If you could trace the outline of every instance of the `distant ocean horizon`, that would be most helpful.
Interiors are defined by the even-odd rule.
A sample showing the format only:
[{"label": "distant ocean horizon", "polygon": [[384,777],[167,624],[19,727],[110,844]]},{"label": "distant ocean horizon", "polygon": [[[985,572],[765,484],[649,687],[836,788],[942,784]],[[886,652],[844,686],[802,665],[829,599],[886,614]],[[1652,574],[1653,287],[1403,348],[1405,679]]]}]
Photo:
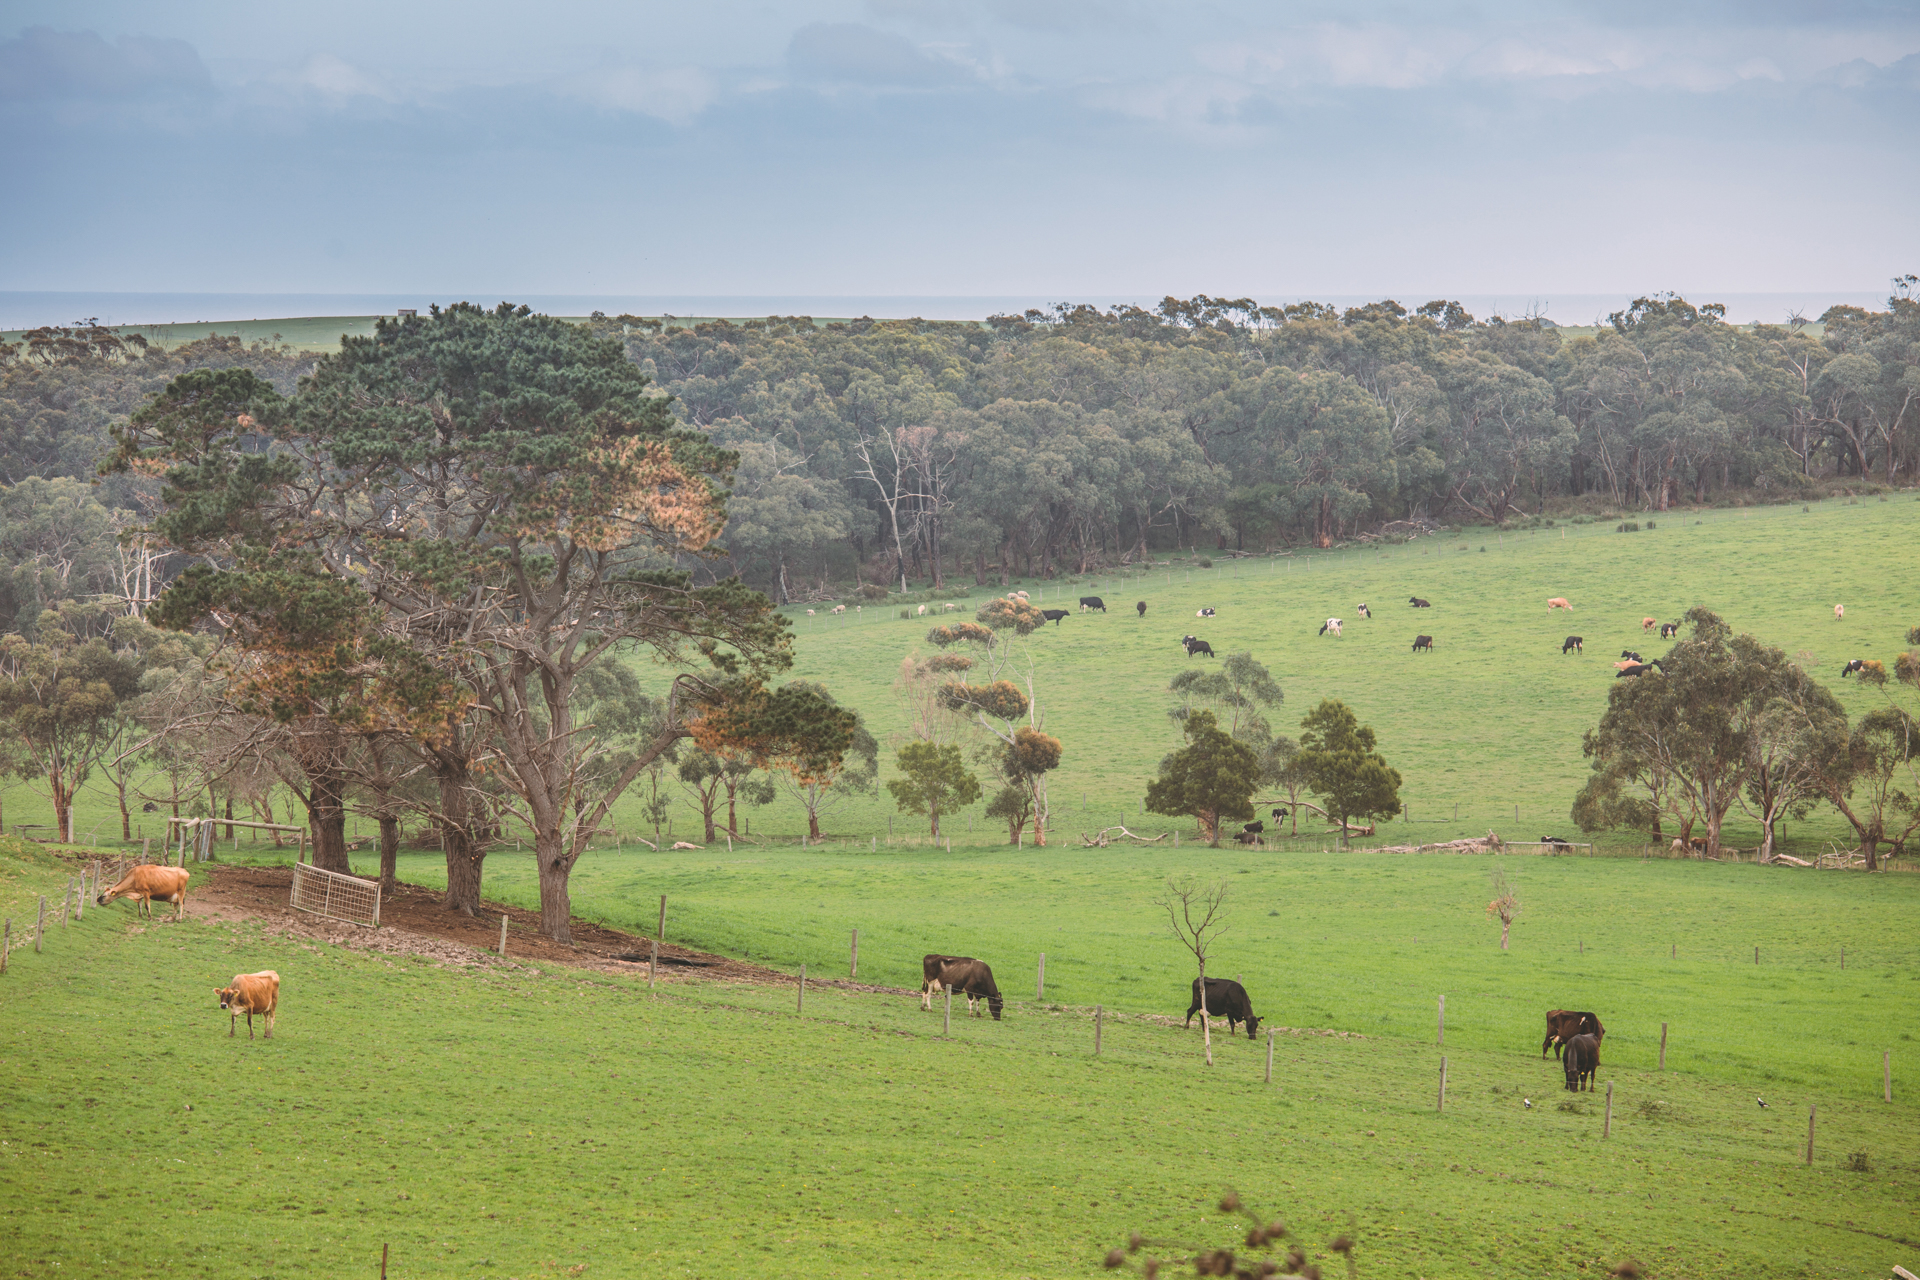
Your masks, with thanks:
[{"label": "distant ocean horizon", "polygon": [[[1061,300],[1105,307],[1127,303],[1152,308],[1161,297],[1133,296],[837,295],[552,295],[481,292],[447,293],[280,293],[46,292],[0,291],[0,330],[15,330],[94,319],[108,326],[242,322],[309,317],[393,315],[397,310],[465,300],[491,305],[504,297],[549,315],[584,316],[596,312],[653,316],[756,318],[773,315],[980,320],[994,314],[1047,310]],[[1838,289],[1828,292],[1680,292],[1694,304],[1725,303],[1730,323],[1783,323],[1796,313],[1811,321],[1835,304],[1881,309],[1887,305],[1887,290]],[[1628,305],[1638,293],[1543,293],[1450,295],[1478,317],[1540,314],[1560,325],[1589,325]],[[1392,296],[1410,308],[1428,300],[1425,293],[1312,295],[1313,300],[1344,308]],[[1265,306],[1305,301],[1307,295],[1254,296]]]}]

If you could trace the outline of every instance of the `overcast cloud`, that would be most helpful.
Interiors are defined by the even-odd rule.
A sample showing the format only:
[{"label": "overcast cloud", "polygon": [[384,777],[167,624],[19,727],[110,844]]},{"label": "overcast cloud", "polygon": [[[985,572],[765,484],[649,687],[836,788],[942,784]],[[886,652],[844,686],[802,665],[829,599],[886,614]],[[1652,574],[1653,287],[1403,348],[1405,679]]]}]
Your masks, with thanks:
[{"label": "overcast cloud", "polygon": [[1314,295],[1882,289],[1889,275],[1920,269],[1920,9],[1897,3],[1164,4],[1078,0],[748,0],[692,5],[337,2],[322,6],[14,0],[0,29],[0,129],[8,140],[0,289],[535,294],[1039,294],[1064,298],[1204,291],[1271,298]]}]

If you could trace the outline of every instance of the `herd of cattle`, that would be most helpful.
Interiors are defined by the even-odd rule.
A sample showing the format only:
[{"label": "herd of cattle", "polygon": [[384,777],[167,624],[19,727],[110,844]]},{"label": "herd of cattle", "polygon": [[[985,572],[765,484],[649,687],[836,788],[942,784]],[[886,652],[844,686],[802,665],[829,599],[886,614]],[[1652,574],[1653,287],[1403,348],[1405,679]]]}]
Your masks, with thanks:
[{"label": "herd of cattle", "polygon": [[[1540,1049],[1543,1061],[1550,1046],[1563,1065],[1567,1091],[1592,1090],[1605,1028],[1593,1012],[1554,1009],[1546,1012],[1546,1036]],[[1002,1019],[1005,1003],[988,964],[972,957],[931,953],[923,956],[923,983],[919,993],[923,1010],[930,1010],[936,993],[961,994],[966,1000],[969,1013],[979,1017],[978,1005],[983,1003],[996,1021]],[[1238,980],[1195,977],[1183,1027],[1190,1027],[1194,1014],[1203,1011],[1206,1018],[1226,1018],[1231,1036],[1244,1024],[1247,1037],[1254,1041],[1261,1018],[1254,1014],[1248,992]]]}]

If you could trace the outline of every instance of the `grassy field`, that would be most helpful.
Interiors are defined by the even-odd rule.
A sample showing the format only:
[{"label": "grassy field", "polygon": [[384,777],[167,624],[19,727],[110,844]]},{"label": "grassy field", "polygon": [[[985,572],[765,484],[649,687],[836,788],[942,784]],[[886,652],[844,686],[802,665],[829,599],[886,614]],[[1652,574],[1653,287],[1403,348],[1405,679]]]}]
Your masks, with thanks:
[{"label": "grassy field", "polygon": [[[398,1277],[871,1275],[1084,1276],[1133,1228],[1167,1246],[1233,1244],[1236,1233],[1208,1210],[1224,1186],[1289,1223],[1311,1256],[1350,1231],[1360,1276],[1597,1276],[1631,1256],[1658,1277],[1879,1276],[1920,1249],[1920,1121],[1906,1084],[1890,1107],[1832,1040],[1857,1038],[1862,1059],[1913,1019],[1912,903],[1900,878],[1835,877],[1808,908],[1898,943],[1837,973],[1806,955],[1749,974],[1730,956],[1679,963],[1542,954],[1525,934],[1510,954],[1460,936],[1471,900],[1396,953],[1354,933],[1273,955],[1255,987],[1269,1017],[1311,1027],[1324,1009],[1364,1036],[1278,1035],[1272,1085],[1263,1084],[1264,1044],[1220,1039],[1208,1070],[1194,1032],[1132,1013],[1108,1019],[1097,1060],[1082,998],[1095,984],[1068,964],[1055,1005],[1014,997],[1003,1022],[956,1018],[950,1038],[916,1000],[812,988],[799,1015],[791,988],[685,983],[649,995],[644,982],[532,968],[455,969],[284,938],[203,918],[143,928],[119,903],[49,934],[45,953],[16,952],[0,987],[0,1239],[11,1275],[62,1276],[331,1277],[374,1273],[384,1243]],[[1570,860],[1542,867],[1526,886],[1542,898],[1580,885],[1605,916],[1639,924],[1659,896],[1713,915],[1724,943],[1778,926],[1779,892],[1758,869]],[[1612,1136],[1603,1138],[1605,1095],[1568,1096],[1515,1003],[1549,989],[1595,995],[1611,1026],[1602,1077],[1613,1084]],[[1375,860],[1330,904],[1291,903],[1290,935],[1333,924],[1319,913],[1428,888],[1452,866],[1465,894],[1484,859]],[[282,1016],[273,1042],[227,1038],[209,988],[263,966],[283,975]],[[1720,993],[1712,1049],[1690,1034],[1661,1075],[1647,1062],[1643,1015],[1600,1002],[1692,1010],[1702,988]],[[27,863],[0,854],[0,900],[12,914],[65,876],[39,852]],[[1450,984],[1446,1111],[1435,1113],[1439,1068],[1426,993]],[[1767,1042],[1830,1042],[1768,1077],[1738,1063]],[[1378,971],[1407,989],[1382,1024],[1361,1007]],[[1219,967],[1251,969],[1258,919],[1248,910]],[[961,906],[964,882],[947,886],[958,918],[995,910],[1000,886],[986,883]],[[1808,1104],[1821,1118],[1814,1166],[1803,1164]],[[1142,957],[1168,951],[1132,925]],[[1178,989],[1136,1003],[1165,1010]]]},{"label": "grassy field", "polygon": [[[1178,745],[1166,685],[1190,660],[1177,642],[1191,631],[1222,654],[1245,649],[1270,668],[1286,692],[1274,726],[1286,733],[1324,696],[1343,699],[1378,732],[1381,752],[1402,772],[1411,821],[1383,827],[1380,842],[1436,841],[1494,830],[1511,839],[1577,835],[1566,815],[1587,771],[1579,741],[1601,714],[1619,653],[1630,646],[1651,658],[1666,647],[1639,627],[1644,615],[1670,621],[1697,604],[1809,663],[1855,715],[1879,703],[1880,694],[1838,677],[1847,658],[1893,658],[1920,617],[1920,497],[1906,492],[1885,499],[1667,515],[1639,533],[1617,534],[1611,522],[1503,534],[1485,529],[1398,546],[1193,566],[1187,560],[1132,574],[1024,584],[1045,608],[1100,594],[1111,612],[1071,616],[1030,639],[1044,724],[1067,748],[1051,784],[1057,837],[1124,819],[1153,833],[1175,825],[1136,810],[1161,756]],[[925,645],[930,618],[901,619],[898,604],[835,617],[793,608],[798,676],[823,682],[886,742],[898,742],[906,717],[891,688],[901,659]],[[853,843],[925,829],[875,797],[850,801],[831,815],[831,833]],[[1808,854],[1847,834],[1836,814],[1820,808],[1807,823],[1785,823],[1786,848]],[[786,796],[748,814],[755,835],[797,841],[805,817]],[[118,833],[118,814],[97,787],[80,804],[78,832]],[[5,790],[7,822],[50,822],[49,808],[25,783]],[[977,815],[946,824],[957,846],[985,847],[999,840]],[[699,835],[690,802],[675,804],[674,836]],[[1729,838],[1753,846],[1758,828],[1735,809]],[[613,815],[629,831],[640,828],[639,799],[631,796]],[[1347,620],[1343,638],[1315,636],[1329,615]],[[1434,653],[1410,653],[1416,632],[1436,636]],[[1584,654],[1560,654],[1568,633],[1586,637]],[[994,588],[976,588],[957,616],[967,616]],[[1549,596],[1569,597],[1575,613],[1546,612]],[[1314,848],[1325,844],[1324,827],[1303,828]],[[1433,601],[1431,610],[1408,607],[1414,594]],[[1353,608],[1364,600],[1375,610],[1370,622]],[[1202,605],[1219,609],[1217,618],[1196,619]]]}]

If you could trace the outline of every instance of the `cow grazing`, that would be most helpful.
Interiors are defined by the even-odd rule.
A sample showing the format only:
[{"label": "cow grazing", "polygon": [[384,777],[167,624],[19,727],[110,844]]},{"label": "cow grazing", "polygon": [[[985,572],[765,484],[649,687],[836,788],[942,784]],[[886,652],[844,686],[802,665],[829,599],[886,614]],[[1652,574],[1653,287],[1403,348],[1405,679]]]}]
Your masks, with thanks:
[{"label": "cow grazing", "polygon": [[1865,660],[1855,659],[1846,663],[1841,674],[1841,678],[1846,678],[1849,674],[1859,673],[1865,669]]},{"label": "cow grazing", "polygon": [[1057,626],[1064,617],[1069,616],[1068,611],[1050,609],[1041,611],[1043,618],[1054,623]]},{"label": "cow grazing", "polygon": [[134,866],[121,881],[97,896],[97,904],[103,906],[118,897],[133,898],[149,919],[153,916],[151,902],[157,900],[173,903],[176,907],[176,919],[183,917],[189,873],[185,867]]},{"label": "cow grazing", "polygon": [[916,612],[917,616],[924,616],[927,612],[927,605],[922,604],[917,607]]},{"label": "cow grazing", "polygon": [[1545,1057],[1549,1046],[1553,1046],[1557,1057],[1563,1045],[1577,1035],[1586,1034],[1598,1041],[1604,1037],[1604,1029],[1596,1015],[1590,1012],[1561,1010],[1556,1009],[1546,1012],[1547,1033],[1542,1045],[1541,1056]]},{"label": "cow grazing", "polygon": [[1434,638],[1430,635],[1417,635],[1412,645],[1412,652],[1427,651],[1432,651]]},{"label": "cow grazing", "polygon": [[1834,607],[1834,616],[1836,620],[1840,620],[1844,619],[1845,613],[1844,605],[1837,603]]},{"label": "cow grazing", "polygon": [[1572,611],[1572,607],[1569,601],[1564,598],[1556,597],[1551,599],[1546,603],[1549,611],[1557,608]]},{"label": "cow grazing", "polygon": [[1657,619],[1650,617],[1643,617],[1642,624],[1643,632],[1651,630],[1657,625]]},{"label": "cow grazing", "polygon": [[1148,605],[1146,601],[1137,601],[1136,606],[1137,612],[1139,617],[1143,618],[1147,611]]},{"label": "cow grazing", "polygon": [[1664,640],[1677,637],[1681,624],[1677,622],[1660,624],[1660,638]]},{"label": "cow grazing", "polygon": [[1575,1036],[1566,1043],[1563,1061],[1566,1087],[1569,1091],[1580,1092],[1583,1086],[1590,1092],[1594,1086],[1594,1075],[1599,1063],[1599,1041],[1591,1035],[1581,1034]]},{"label": "cow grazing", "polygon": [[830,613],[837,615],[843,615],[846,611],[847,606],[841,604],[833,607]]},{"label": "cow grazing", "polygon": [[1341,636],[1342,620],[1335,618],[1328,618],[1318,632],[1319,635],[1324,635],[1330,632],[1337,638]]},{"label": "cow grazing", "polygon": [[969,958],[937,954],[928,954],[923,957],[923,971],[922,1004],[923,1010],[931,1010],[931,996],[940,989],[939,979],[940,971],[945,964]]},{"label": "cow grazing", "polygon": [[1081,610],[1096,609],[1102,612],[1106,612],[1106,607],[1102,598],[1095,596],[1084,596],[1079,598],[1078,602]]},{"label": "cow grazing", "polygon": [[1216,616],[1216,609],[1208,607],[1200,609],[1196,613],[1196,617],[1203,618],[1210,618]]},{"label": "cow grazing", "polygon": [[265,1023],[264,1039],[271,1039],[276,1015],[280,979],[276,971],[267,970],[251,974],[234,975],[229,987],[216,989],[220,1010],[230,1012],[230,1039],[234,1036],[238,1018],[244,1014],[248,1023],[250,1040],[254,1038],[252,1021],[255,1014],[263,1015]]},{"label": "cow grazing", "polygon": [[1638,663],[1616,664],[1622,668],[1617,671],[1616,679],[1625,677],[1641,675],[1655,669],[1664,670],[1659,659],[1648,663]]},{"label": "cow grazing", "polygon": [[1191,635],[1186,635],[1183,639],[1182,643],[1189,657],[1201,654],[1210,657],[1215,656],[1210,644]]},{"label": "cow grazing", "polygon": [[1563,643],[1563,655],[1568,652],[1583,652],[1583,637],[1575,635],[1568,635]]},{"label": "cow grazing", "polygon": [[1628,650],[1623,650],[1620,656],[1622,660],[1629,660],[1637,663],[1645,660],[1636,651]]},{"label": "cow grazing", "polygon": [[1371,619],[1371,612],[1367,604],[1363,602],[1357,605],[1357,611],[1362,617]]},{"label": "cow grazing", "polygon": [[[1237,1023],[1245,1022],[1248,1039],[1255,1039],[1259,1018],[1253,1014],[1247,992],[1238,981],[1208,977],[1205,981],[1205,1012],[1210,1018],[1225,1017],[1229,1020],[1229,1035],[1233,1034]],[[1202,979],[1196,978],[1192,985],[1192,1000],[1183,1025],[1190,1026],[1193,1015],[1202,1009]]]},{"label": "cow grazing", "polygon": [[969,957],[941,957],[942,963],[934,980],[939,987],[962,994],[967,998],[969,1011],[976,1014],[975,1000],[984,1000],[994,1020],[1001,1020],[1005,1002],[995,983],[989,966],[983,962]]},{"label": "cow grazing", "polygon": [[1417,608],[1430,608],[1431,604],[1428,600],[1417,597],[1410,597],[1410,606]]}]

